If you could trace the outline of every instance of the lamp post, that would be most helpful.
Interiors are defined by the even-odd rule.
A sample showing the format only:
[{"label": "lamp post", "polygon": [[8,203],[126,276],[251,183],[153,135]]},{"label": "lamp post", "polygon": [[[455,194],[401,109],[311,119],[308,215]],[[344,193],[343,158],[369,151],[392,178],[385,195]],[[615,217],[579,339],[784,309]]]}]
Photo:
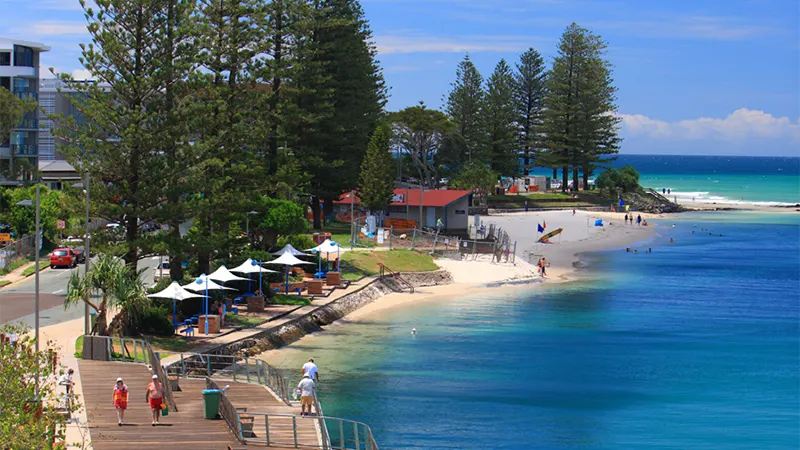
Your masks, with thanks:
[{"label": "lamp post", "polygon": [[[35,281],[34,304],[35,350],[38,357],[40,348],[39,344],[40,340],[40,322],[39,299],[39,254],[40,232],[40,186],[37,185],[35,189],[35,203],[30,200],[26,200],[16,203],[20,206],[31,206],[35,204],[35,232],[34,243]],[[35,380],[35,390],[37,401],[39,396],[39,377],[40,367],[38,363]]]},{"label": "lamp post", "polygon": [[[83,188],[86,196],[85,236],[84,243],[85,269],[84,276],[88,276],[90,265],[90,192],[89,187],[90,179],[88,169],[86,173],[85,183],[79,183],[73,184],[73,187]],[[84,302],[84,334],[86,335],[90,334],[91,326],[89,318],[89,300],[90,291],[87,290]],[[161,270],[161,266],[159,263],[159,270]]]},{"label": "lamp post", "polygon": [[250,215],[254,215],[259,213],[256,211],[251,211],[247,213],[246,220],[246,234],[248,238],[248,242],[249,240],[249,225]]}]

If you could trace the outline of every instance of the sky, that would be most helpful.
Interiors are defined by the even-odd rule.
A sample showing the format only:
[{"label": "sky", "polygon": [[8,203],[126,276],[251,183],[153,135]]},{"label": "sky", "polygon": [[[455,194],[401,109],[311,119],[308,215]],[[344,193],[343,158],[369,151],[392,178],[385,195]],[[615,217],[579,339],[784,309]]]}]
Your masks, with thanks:
[{"label": "sky", "polygon": [[[362,0],[390,93],[387,109],[394,111],[424,101],[429,107],[440,108],[454,78],[457,64],[468,53],[486,78],[501,58],[513,65],[524,51],[532,47],[540,51],[550,65],[561,34],[572,21],[602,36],[608,42],[608,59],[613,65],[623,140],[621,154],[701,154],[775,156],[800,156],[800,0],[387,0]],[[0,36],[42,42],[53,48],[42,57],[42,67],[86,77],[78,58],[81,52],[77,44],[90,42],[78,0],[0,0],[5,19],[0,24]]]}]

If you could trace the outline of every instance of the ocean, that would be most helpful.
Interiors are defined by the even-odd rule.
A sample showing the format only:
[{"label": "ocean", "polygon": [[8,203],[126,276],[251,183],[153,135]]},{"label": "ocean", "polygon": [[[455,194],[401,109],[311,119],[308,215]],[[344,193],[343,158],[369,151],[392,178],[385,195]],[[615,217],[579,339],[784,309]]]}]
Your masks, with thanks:
[{"label": "ocean", "polygon": [[369,423],[381,449],[685,449],[689,448],[784,449],[800,447],[800,258],[800,216],[793,214],[722,212],[684,214],[673,220],[657,222],[660,235],[645,244],[653,253],[630,253],[617,249],[587,255],[583,281],[560,285],[499,289],[495,293],[435,301],[386,312],[371,321],[331,326],[322,334],[296,343],[278,364],[297,368],[311,355],[320,367],[320,396],[326,414]]},{"label": "ocean", "polygon": [[[715,203],[722,206],[734,206],[738,204],[779,205],[794,205],[800,203],[800,157],[748,157],[714,156],[648,155],[620,155],[611,165],[617,168],[627,165],[633,165],[640,173],[640,182],[643,186],[659,190],[670,189],[670,198],[677,197],[678,202]],[[552,175],[552,171],[540,168],[534,173],[544,175]]]}]

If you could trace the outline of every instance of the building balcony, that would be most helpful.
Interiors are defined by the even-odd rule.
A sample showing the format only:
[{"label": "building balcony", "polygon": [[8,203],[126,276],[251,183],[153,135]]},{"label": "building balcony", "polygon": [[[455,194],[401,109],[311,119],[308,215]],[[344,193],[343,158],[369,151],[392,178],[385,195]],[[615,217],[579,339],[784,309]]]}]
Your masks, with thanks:
[{"label": "building balcony", "polygon": [[39,74],[38,68],[33,67],[13,66],[0,66],[0,77],[19,77],[34,78],[38,78]]},{"label": "building balcony", "polygon": [[32,144],[12,144],[11,147],[15,156],[23,156],[21,157],[30,156],[38,156],[38,145]]}]

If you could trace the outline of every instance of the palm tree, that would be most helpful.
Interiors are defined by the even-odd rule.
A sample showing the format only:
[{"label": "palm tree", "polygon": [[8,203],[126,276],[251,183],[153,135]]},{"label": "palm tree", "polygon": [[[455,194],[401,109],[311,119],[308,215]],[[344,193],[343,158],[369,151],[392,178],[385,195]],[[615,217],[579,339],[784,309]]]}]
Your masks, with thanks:
[{"label": "palm tree", "polygon": [[[149,303],[145,290],[139,276],[141,272],[135,272],[120,259],[110,255],[103,254],[99,256],[87,274],[83,276],[74,271],[71,275],[68,284],[68,292],[64,304],[65,308],[85,301],[96,313],[96,320],[90,334],[108,335],[108,309],[119,309],[121,316],[122,323],[128,325],[134,320],[138,312]],[[95,303],[87,293],[100,295],[101,299],[99,303]]]}]

